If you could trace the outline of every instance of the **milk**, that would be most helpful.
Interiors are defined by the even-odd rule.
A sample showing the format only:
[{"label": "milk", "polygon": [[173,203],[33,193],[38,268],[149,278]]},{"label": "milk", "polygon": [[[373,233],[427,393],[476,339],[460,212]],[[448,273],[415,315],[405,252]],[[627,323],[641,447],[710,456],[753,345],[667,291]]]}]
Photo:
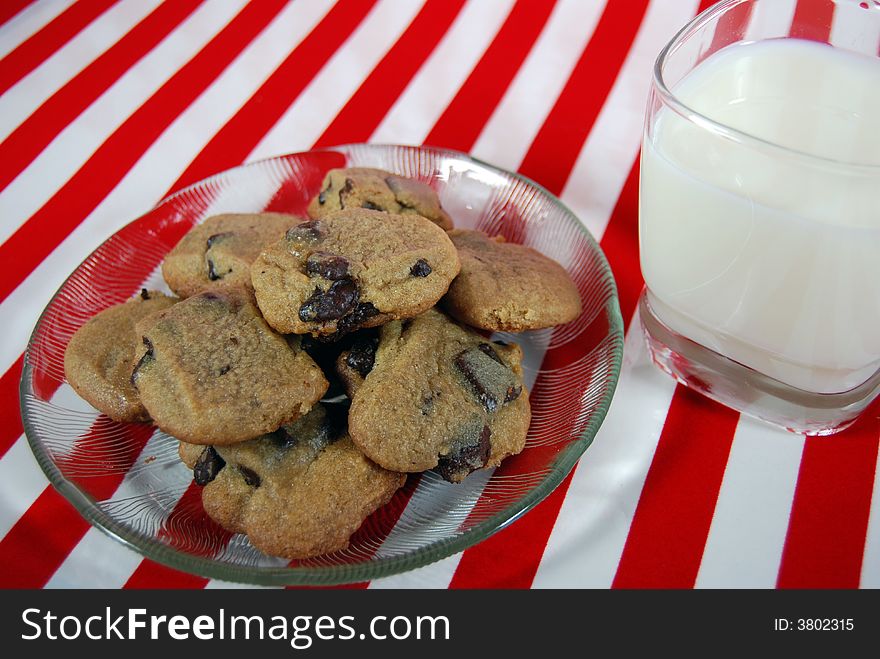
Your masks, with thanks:
[{"label": "milk", "polygon": [[880,368],[880,60],[801,40],[782,39],[729,46],[706,59],[672,90],[675,96],[698,113],[756,138],[739,143],[683,119],[669,107],[661,108],[647,134],[641,160],[640,221],[641,264],[654,313],[674,331],[756,370],[800,389],[821,393],[844,392],[864,382]]}]

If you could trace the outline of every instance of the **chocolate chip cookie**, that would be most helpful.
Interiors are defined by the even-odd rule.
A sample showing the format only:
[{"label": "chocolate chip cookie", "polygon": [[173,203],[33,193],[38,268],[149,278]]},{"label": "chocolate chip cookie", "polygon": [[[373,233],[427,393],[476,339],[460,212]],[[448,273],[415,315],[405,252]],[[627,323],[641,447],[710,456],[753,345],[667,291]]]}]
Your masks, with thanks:
[{"label": "chocolate chip cookie", "polygon": [[356,208],[338,212],[291,228],[282,240],[267,247],[251,266],[252,281],[258,305],[268,323],[279,332],[286,333],[340,336],[362,327],[374,327],[394,319],[412,317],[433,306],[444,294],[460,268],[457,252],[444,231],[424,217],[414,215],[404,222],[395,221],[395,216],[384,212]]},{"label": "chocolate chip cookie", "polygon": [[505,242],[502,237],[490,238],[481,232],[469,230],[453,230],[449,234],[458,251],[461,262],[461,271],[443,300],[443,306],[453,317],[472,326],[487,330],[516,332],[549,327],[574,320],[582,311],[579,292],[565,270],[558,263],[529,247]]},{"label": "chocolate chip cookie", "polygon": [[252,544],[265,553],[290,559],[311,557],[345,548],[350,538],[368,515],[386,503],[405,480],[405,475],[382,469],[367,459],[340,427],[330,419],[324,407],[318,403],[309,414],[269,435],[229,446],[181,447],[181,453],[191,460],[197,449],[201,452],[192,464],[195,483],[203,485],[202,500],[207,514],[227,530],[247,534]]},{"label": "chocolate chip cookie", "polygon": [[306,353],[299,348],[298,341],[289,342],[268,327],[245,289],[220,289],[200,293],[170,308],[142,319],[135,328],[142,343],[131,378],[156,425],[177,438],[191,443],[223,445],[250,439],[272,431],[307,412],[326,391],[328,384],[320,370]]},{"label": "chocolate chip cookie", "polygon": [[255,213],[251,214],[224,214],[211,217],[191,229],[166,257],[162,265],[163,277],[173,291],[182,297],[188,297],[217,284],[227,285],[250,286],[250,265],[265,246],[282,238],[288,228],[303,220],[294,216],[276,213]]},{"label": "chocolate chip cookie", "polygon": [[[381,327],[372,366],[363,380],[356,382],[349,417],[349,431],[353,440],[369,458],[387,469],[404,472],[418,472],[433,469],[450,482],[459,482],[474,470],[498,465],[506,457],[520,452],[524,446],[531,415],[527,391],[523,385],[521,365],[522,353],[517,345],[492,342],[432,309],[411,320],[392,322]],[[364,371],[370,360],[364,359]]]},{"label": "chocolate chip cookie", "polygon": [[442,209],[436,192],[427,184],[417,180],[396,175],[383,170],[370,168],[331,169],[324,178],[321,191],[311,202],[307,211],[311,218],[320,219],[331,213],[348,208],[363,208],[407,216],[414,214],[427,218],[445,230],[453,229],[453,223],[449,215]]},{"label": "chocolate chip cookie", "polygon": [[137,297],[125,303],[113,306],[99,313],[84,324],[72,337],[65,351],[64,366],[66,379],[80,396],[97,409],[116,421],[146,421],[150,418],[130,380],[136,348],[135,324],[144,317],[175,304],[178,299],[144,289]]}]

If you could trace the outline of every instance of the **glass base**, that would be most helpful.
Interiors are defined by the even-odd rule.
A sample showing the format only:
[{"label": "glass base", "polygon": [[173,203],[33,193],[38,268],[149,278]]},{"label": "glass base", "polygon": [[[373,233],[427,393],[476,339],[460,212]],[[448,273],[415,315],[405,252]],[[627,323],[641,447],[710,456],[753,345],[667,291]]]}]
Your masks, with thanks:
[{"label": "glass base", "polygon": [[639,305],[641,324],[652,360],[664,371],[686,386],[742,413],[755,417],[793,432],[809,435],[829,435],[840,431],[852,424],[858,416],[880,393],[880,370],[863,384],[846,392],[829,394],[819,394],[798,389],[762,374],[678,334],[665,325],[652,311],[645,288],[640,298]]}]

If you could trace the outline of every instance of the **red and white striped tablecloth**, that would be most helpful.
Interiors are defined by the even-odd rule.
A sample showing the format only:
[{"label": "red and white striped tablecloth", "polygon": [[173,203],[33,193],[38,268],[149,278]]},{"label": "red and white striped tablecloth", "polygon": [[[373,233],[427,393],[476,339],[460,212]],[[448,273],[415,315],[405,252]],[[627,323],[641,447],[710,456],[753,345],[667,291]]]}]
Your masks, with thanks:
[{"label": "red and white striped tablecloth", "polygon": [[[876,479],[880,420],[876,412],[832,439],[806,438],[769,428],[680,387],[648,363],[634,311],[641,283],[637,238],[638,151],[651,68],[659,50],[706,2],[691,0],[299,0],[4,0],[0,5],[0,283],[0,587],[213,587],[227,585],[174,571],[150,562],[88,525],[50,485],[38,467],[22,432],[18,401],[23,349],[39,314],[66,276],[104,239],[177,188],[239,163],[323,145],[359,142],[426,144],[457,149],[533,178],[561,197],[602,244],[615,273],[628,332],[622,374],[611,410],[592,447],[555,492],[526,516],[478,546],[421,569],[363,584],[371,588],[406,587],[880,587],[880,479]],[[748,19],[789,26],[796,11],[824,13],[831,30],[814,37],[833,41],[842,21],[830,0],[777,0]]]}]

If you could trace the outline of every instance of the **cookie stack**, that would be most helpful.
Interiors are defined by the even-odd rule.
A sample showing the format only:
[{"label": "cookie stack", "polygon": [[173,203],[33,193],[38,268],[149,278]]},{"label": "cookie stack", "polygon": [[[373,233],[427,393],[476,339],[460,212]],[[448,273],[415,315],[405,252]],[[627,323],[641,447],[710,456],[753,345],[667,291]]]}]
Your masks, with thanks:
[{"label": "cookie stack", "polygon": [[475,470],[495,466],[523,449],[531,416],[518,345],[485,339],[486,331],[515,332],[552,326],[578,317],[581,297],[562,266],[533,250],[473,231],[456,230],[433,190],[424,183],[372,168],[330,170],[308,209],[309,219],[274,213],[216,215],[192,229],[166,257],[161,272],[176,298],[145,290],[137,298],[99,313],[73,335],[64,358],[67,380],[84,399],[116,421],[150,421],[180,441],[180,457],[193,471],[207,513],[226,529],[247,534],[255,547],[276,557],[303,558],[343,549],[366,517],[387,502],[409,474],[432,470],[450,482],[460,482]]}]

